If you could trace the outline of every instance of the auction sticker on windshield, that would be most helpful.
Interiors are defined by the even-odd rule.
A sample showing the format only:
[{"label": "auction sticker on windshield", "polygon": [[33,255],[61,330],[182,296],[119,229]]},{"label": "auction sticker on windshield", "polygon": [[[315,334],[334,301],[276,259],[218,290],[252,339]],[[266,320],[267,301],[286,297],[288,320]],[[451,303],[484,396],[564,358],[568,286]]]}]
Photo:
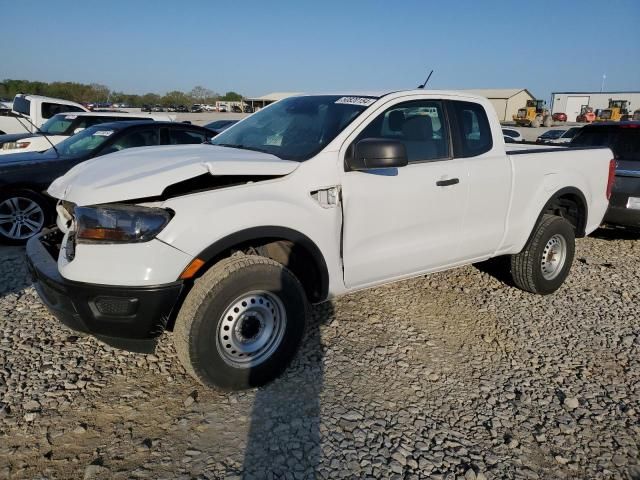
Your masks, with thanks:
[{"label": "auction sticker on windshield", "polygon": [[67,115],[66,114],[65,119],[70,120],[76,119],[77,117],[77,115]]},{"label": "auction sticker on windshield", "polygon": [[369,106],[374,103],[378,99],[367,97],[342,97],[334,102],[337,104],[348,104],[364,106]]},{"label": "auction sticker on windshield", "polygon": [[93,136],[103,136],[107,137],[113,134],[113,131],[111,130],[101,130],[93,133]]}]

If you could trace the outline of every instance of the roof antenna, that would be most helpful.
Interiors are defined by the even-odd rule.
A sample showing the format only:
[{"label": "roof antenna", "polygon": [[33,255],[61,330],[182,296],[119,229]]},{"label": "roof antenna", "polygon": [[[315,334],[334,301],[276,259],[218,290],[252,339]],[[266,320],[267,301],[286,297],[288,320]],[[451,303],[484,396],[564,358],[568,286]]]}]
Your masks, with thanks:
[{"label": "roof antenna", "polygon": [[434,70],[431,70],[431,71],[428,76],[424,83],[418,86],[417,88],[420,89],[424,89],[425,87],[432,75]]}]

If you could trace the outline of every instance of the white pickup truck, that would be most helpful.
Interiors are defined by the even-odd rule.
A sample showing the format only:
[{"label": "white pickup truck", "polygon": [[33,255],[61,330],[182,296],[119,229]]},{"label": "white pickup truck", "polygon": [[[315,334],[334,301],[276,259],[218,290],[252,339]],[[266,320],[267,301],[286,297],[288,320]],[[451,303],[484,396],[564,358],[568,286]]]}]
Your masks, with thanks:
[{"label": "white pickup truck", "polygon": [[411,90],[376,94],[308,95],[286,98],[239,122],[206,145],[144,148],[113,154],[83,163],[55,181],[47,192],[60,200],[58,227],[27,242],[28,262],[42,300],[64,324],[116,346],[144,351],[163,331],[171,331],[179,356],[189,372],[204,385],[235,389],[261,385],[277,376],[287,366],[302,338],[308,306],[355,290],[507,255],[515,285],[532,293],[549,294],[559,288],[569,273],[574,254],[574,240],[598,228],[606,210],[614,176],[610,149],[546,149],[506,151],[498,119],[489,100],[468,94],[444,91]]},{"label": "white pickup truck", "polygon": [[[38,95],[19,94],[14,97],[11,115],[0,115],[0,135],[11,134],[34,133],[50,118],[59,113],[88,112],[89,110],[80,104],[70,101]],[[28,118],[20,118],[21,115]]]}]

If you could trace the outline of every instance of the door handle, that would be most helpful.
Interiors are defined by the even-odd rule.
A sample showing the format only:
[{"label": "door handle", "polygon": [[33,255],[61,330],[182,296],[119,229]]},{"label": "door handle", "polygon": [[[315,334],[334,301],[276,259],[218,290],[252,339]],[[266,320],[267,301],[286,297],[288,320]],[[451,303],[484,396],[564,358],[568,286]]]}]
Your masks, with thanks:
[{"label": "door handle", "polygon": [[457,178],[451,178],[453,179],[441,180],[437,181],[436,184],[438,186],[449,186],[454,185],[459,183],[459,179]]}]

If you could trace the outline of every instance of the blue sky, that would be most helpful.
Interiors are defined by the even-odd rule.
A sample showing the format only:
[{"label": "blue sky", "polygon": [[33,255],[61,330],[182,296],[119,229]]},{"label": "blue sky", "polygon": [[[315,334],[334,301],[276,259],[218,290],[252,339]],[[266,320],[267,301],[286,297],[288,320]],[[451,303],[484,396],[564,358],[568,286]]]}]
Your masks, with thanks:
[{"label": "blue sky", "polygon": [[433,88],[488,88],[527,87],[540,98],[548,99],[551,91],[580,90],[599,90],[603,73],[607,75],[605,90],[640,90],[640,0],[509,1],[505,0],[391,1],[215,1],[69,1],[0,0],[3,26],[0,30],[0,78],[21,78],[30,80],[96,82],[106,84],[112,89],[135,93],[187,90],[198,84],[222,93],[232,89],[247,95],[259,95],[274,91],[333,91],[343,89],[375,90],[416,87],[431,68],[436,69],[429,86]]}]

